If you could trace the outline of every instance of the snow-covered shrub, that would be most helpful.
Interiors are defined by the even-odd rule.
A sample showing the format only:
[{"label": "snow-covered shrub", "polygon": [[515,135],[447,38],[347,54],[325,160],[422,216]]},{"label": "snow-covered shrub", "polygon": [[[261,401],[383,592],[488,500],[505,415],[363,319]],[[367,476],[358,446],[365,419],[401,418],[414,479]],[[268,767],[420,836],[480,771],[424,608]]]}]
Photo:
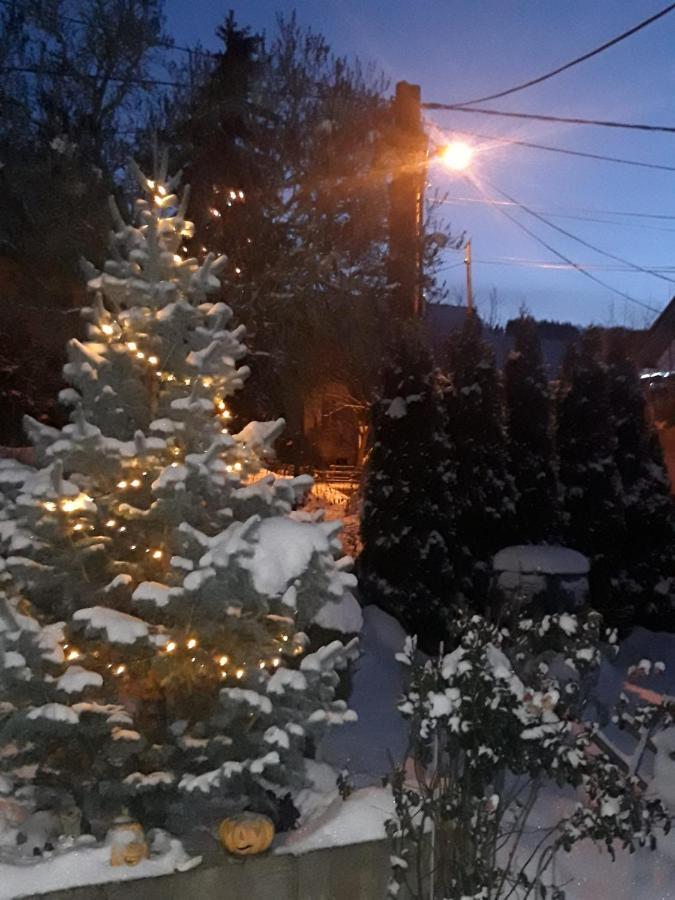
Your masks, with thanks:
[{"label": "snow-covered shrub", "polygon": [[[558,853],[585,839],[604,846],[612,855],[616,844],[632,850],[638,845],[655,844],[655,830],[670,823],[660,802],[643,797],[637,776],[626,773],[593,744],[598,726],[583,720],[584,680],[599,660],[600,618],[592,615],[584,621],[566,613],[521,622],[512,634],[476,616],[459,624],[456,649],[422,664],[416,663],[415,639],[409,639],[399,659],[411,669],[409,688],[398,708],[411,723],[411,752],[415,774],[401,766],[392,777],[398,818],[388,824],[394,843],[390,896],[397,896],[404,882],[415,898],[452,900],[550,897],[562,900],[565,891],[555,884],[553,861]],[[541,791],[556,788],[559,795],[545,804]]]}]

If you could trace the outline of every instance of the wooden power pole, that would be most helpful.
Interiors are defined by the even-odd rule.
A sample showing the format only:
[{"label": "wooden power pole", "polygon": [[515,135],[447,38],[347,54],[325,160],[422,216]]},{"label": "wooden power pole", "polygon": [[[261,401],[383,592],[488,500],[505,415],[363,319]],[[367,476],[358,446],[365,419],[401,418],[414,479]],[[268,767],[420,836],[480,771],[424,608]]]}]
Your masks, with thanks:
[{"label": "wooden power pole", "polygon": [[423,196],[426,172],[427,139],[422,125],[420,87],[406,82],[399,82],[396,86],[394,105],[394,169],[390,186],[389,238],[389,278],[396,286],[394,295],[396,312],[402,318],[421,316],[423,312],[422,276],[422,236]]},{"label": "wooden power pole", "polygon": [[471,239],[467,239],[465,247],[465,252],[464,261],[466,269],[466,291],[467,309],[468,315],[471,315],[474,311],[472,284],[472,250]]}]

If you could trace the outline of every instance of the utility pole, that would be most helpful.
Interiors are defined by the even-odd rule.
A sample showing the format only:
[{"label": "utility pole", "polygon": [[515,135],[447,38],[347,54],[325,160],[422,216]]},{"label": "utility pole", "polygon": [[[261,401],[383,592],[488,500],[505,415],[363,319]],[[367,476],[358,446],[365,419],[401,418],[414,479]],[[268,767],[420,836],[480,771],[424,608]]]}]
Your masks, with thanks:
[{"label": "utility pole", "polygon": [[467,239],[465,247],[465,252],[464,261],[466,268],[466,288],[467,310],[467,315],[472,315],[474,311],[473,295],[472,288],[472,254],[471,256],[472,250],[471,239]]},{"label": "utility pole", "polygon": [[394,296],[395,309],[400,318],[421,317],[423,311],[422,274],[422,234],[423,196],[426,173],[427,140],[422,124],[420,86],[399,81],[396,86],[396,92],[393,106],[394,120],[394,166],[390,189],[389,230],[389,280],[396,285]]}]

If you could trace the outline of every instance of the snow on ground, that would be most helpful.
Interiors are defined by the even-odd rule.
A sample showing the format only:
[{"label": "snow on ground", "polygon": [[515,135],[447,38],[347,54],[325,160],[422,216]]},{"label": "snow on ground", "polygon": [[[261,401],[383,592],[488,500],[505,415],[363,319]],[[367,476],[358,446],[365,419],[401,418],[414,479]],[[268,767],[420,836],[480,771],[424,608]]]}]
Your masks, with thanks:
[{"label": "snow on ground", "polygon": [[353,688],[348,705],[358,713],[358,721],[331,730],[323,741],[319,749],[319,759],[339,769],[347,768],[356,787],[381,783],[381,778],[391,772],[393,763],[401,760],[407,748],[408,726],[397,711],[397,705],[403,692],[404,667],[395,660],[395,654],[402,650],[405,633],[396,620],[375,606],[368,606],[363,609],[364,624],[360,639],[361,656],[354,667]]},{"label": "snow on ground", "polygon": [[394,802],[390,788],[374,787],[365,787],[352,793],[345,801],[337,795],[328,806],[313,816],[296,830],[289,833],[282,845],[276,849],[276,853],[297,855],[322,848],[340,846],[382,839],[386,836],[384,823],[394,815]]},{"label": "snow on ground", "polygon": [[[569,854],[561,852],[557,857],[554,871],[556,883],[563,886],[567,900],[671,900],[675,900],[675,832],[665,836],[658,836],[657,849],[640,848],[633,854],[616,845],[616,858],[614,862],[606,851],[585,840],[577,844]],[[541,836],[541,829],[562,817],[574,806],[575,798],[571,790],[549,786],[542,794],[540,801],[528,820],[528,826],[531,830],[524,840],[524,846],[534,847]]]},{"label": "snow on ground", "polygon": [[198,865],[201,857],[189,858],[180,841],[171,838],[169,850],[158,857],[142,860],[138,865],[114,867],[110,865],[111,848],[107,846],[86,846],[47,856],[39,861],[28,860],[23,864],[0,863],[0,900],[15,900],[22,897],[32,897],[55,890],[116,881],[122,881],[166,875]]}]

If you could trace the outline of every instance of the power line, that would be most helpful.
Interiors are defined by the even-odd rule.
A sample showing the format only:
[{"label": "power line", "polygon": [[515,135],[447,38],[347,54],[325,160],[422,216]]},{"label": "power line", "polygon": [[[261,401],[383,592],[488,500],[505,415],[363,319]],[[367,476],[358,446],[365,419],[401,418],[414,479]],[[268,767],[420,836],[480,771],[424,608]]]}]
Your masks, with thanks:
[{"label": "power line", "polygon": [[[675,215],[667,215],[599,210],[582,210],[577,211],[583,213],[591,213],[591,216],[568,212],[555,212],[539,209],[540,213],[556,218],[564,218],[594,223],[616,226],[644,228],[673,233],[675,229],[663,226],[647,224],[642,222],[625,222],[602,218],[595,218],[593,214],[636,217],[640,218],[669,219],[675,220]],[[433,199],[432,204],[482,204],[512,206],[519,206],[506,200],[500,201],[494,200],[490,201],[480,198],[458,197],[444,197]]]},{"label": "power line", "polygon": [[448,110],[452,111],[532,120],[583,125],[589,125],[622,129],[628,129],[652,132],[675,133],[675,126],[668,126],[618,122],[606,120],[587,119],[576,117],[568,117],[504,111],[434,102],[426,102],[421,104],[422,108],[433,110]]},{"label": "power line", "polygon": [[488,182],[491,188],[507,200],[514,204],[527,213],[561,234],[602,255],[615,261],[629,266],[637,271],[641,272],[671,283],[675,283],[675,279],[646,268],[602,249],[596,246],[561,227],[551,222],[541,214],[536,212],[511,196]]},{"label": "power line", "polygon": [[509,138],[486,135],[474,132],[461,130],[452,128],[455,133],[471,136],[484,140],[490,140],[507,144],[521,146],[526,148],[546,151],[626,165],[675,172],[675,166],[651,163],[621,158],[557,147]]},{"label": "power line", "polygon": [[[2,66],[0,72],[4,73],[15,72],[28,74],[45,75],[52,77],[69,78],[77,80],[93,80],[98,81],[101,76],[91,73],[65,72],[55,71],[39,67],[27,66]],[[103,80],[114,83],[166,86],[188,88],[189,84],[165,80],[149,78],[122,78],[111,76],[106,76]]]},{"label": "power line", "polygon": [[495,209],[554,255],[591,280],[621,297],[654,313],[658,313],[661,311],[633,297],[605,282],[574,261],[557,250],[546,241],[513,216],[505,209],[501,206],[495,205]]},{"label": "power line", "polygon": [[[154,44],[153,47],[159,47],[170,50],[174,50],[191,54],[207,56],[215,58],[221,54],[211,51],[178,45],[171,41],[161,41]],[[84,27],[88,27],[91,23],[75,17],[67,15],[61,15],[60,18],[65,21]],[[10,8],[14,5],[12,0],[0,0],[0,4]]]},{"label": "power line", "polygon": [[[508,266],[528,268],[566,271],[573,270],[577,267],[563,262],[558,263],[542,260],[531,260],[523,258],[513,257],[479,258],[473,257],[471,263],[490,265]],[[578,263],[577,265],[586,270],[630,273],[635,274],[634,270],[626,266],[597,264],[591,263]],[[465,264],[462,262],[445,266],[437,271],[446,271]],[[675,271],[675,267],[670,266],[654,269],[658,271]]]},{"label": "power line", "polygon": [[488,101],[499,98],[518,92],[547,80],[599,54],[623,41],[674,10],[675,4],[674,2],[652,16],[642,21],[635,26],[592,50],[549,72],[525,82],[495,93],[463,102],[457,105],[462,106]]}]

